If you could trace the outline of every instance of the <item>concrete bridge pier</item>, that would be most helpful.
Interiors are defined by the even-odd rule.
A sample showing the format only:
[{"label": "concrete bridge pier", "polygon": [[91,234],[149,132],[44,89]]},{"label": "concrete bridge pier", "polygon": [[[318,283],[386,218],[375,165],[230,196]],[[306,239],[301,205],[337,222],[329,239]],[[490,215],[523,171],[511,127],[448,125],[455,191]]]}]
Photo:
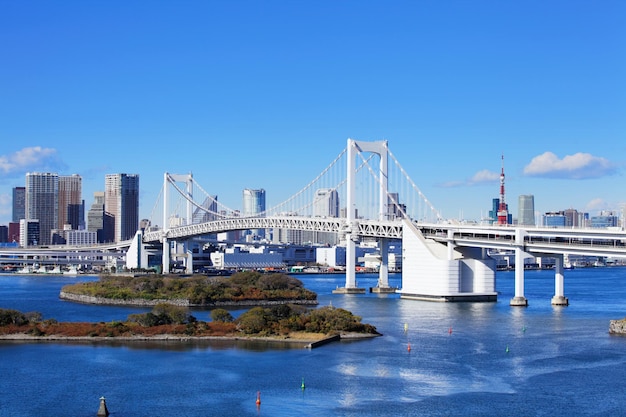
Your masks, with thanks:
[{"label": "concrete bridge pier", "polygon": [[564,278],[563,255],[555,256],[555,295],[552,297],[551,304],[555,306],[565,306],[569,305],[568,298],[564,296]]},{"label": "concrete bridge pier", "polygon": [[358,236],[352,234],[351,229],[345,233],[346,247],[346,282],[345,287],[339,287],[332,291],[332,293],[343,294],[358,294],[365,293],[365,288],[358,288],[356,280],[356,244],[354,239],[358,239]]},{"label": "concrete bridge pier", "polygon": [[524,295],[524,253],[521,248],[521,244],[523,243],[523,237],[520,229],[516,229],[516,241],[517,245],[515,249],[515,296],[510,302],[510,306],[527,306],[528,302]]},{"label": "concrete bridge pier", "polygon": [[162,274],[169,274],[170,272],[170,248],[169,241],[164,236],[163,240],[162,261]]},{"label": "concrete bridge pier", "polygon": [[395,293],[397,289],[396,287],[390,287],[388,280],[388,239],[382,237],[379,241],[380,254],[381,258],[380,262],[379,275],[377,286],[370,288],[370,292],[375,293]]},{"label": "concrete bridge pier", "polygon": [[193,261],[193,251],[192,251],[190,242],[189,240],[185,242],[186,262],[186,273],[189,274],[193,274],[194,270]]}]

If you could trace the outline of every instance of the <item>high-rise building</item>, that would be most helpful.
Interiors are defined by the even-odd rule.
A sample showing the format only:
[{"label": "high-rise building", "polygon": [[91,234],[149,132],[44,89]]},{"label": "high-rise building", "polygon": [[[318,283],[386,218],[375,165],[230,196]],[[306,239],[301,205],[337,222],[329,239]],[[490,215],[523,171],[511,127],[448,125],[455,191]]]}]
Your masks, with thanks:
[{"label": "high-rise building", "polygon": [[582,227],[586,226],[585,219],[588,218],[588,213],[579,212],[575,209],[571,208],[563,211],[566,217],[566,227]]},{"label": "high-rise building", "polygon": [[192,215],[192,224],[197,224],[212,221],[217,219],[217,212],[218,208],[217,201],[217,196],[207,196],[204,201],[200,207],[196,207]]},{"label": "high-rise building", "polygon": [[313,205],[313,217],[339,217],[339,210],[340,206],[339,201],[339,195],[336,189],[328,188],[316,190]]},{"label": "high-rise building", "polygon": [[265,211],[265,189],[243,189],[243,217],[250,217],[261,213]]},{"label": "high-rise building", "polygon": [[[328,217],[337,218],[340,214],[340,208],[339,195],[336,189],[328,188],[316,190],[313,205],[313,215],[316,217]],[[330,245],[336,245],[338,241],[338,235],[334,232],[314,232],[312,235],[311,240],[315,243]]]},{"label": "high-rise building", "polygon": [[58,201],[59,179],[58,174],[54,173],[27,173],[25,192],[26,201],[25,220],[39,220],[39,245],[47,245],[51,243],[51,232],[59,228],[58,221]]},{"label": "high-rise building", "polygon": [[[8,242],[12,243],[13,242],[20,243],[20,223],[18,222],[10,222],[8,226]],[[23,218],[19,221],[24,220]]]},{"label": "high-rise building", "polygon": [[392,220],[404,217],[406,212],[406,205],[400,203],[399,198],[399,194],[396,192],[392,193],[388,193],[387,215],[388,219]]},{"label": "high-rise building", "polygon": [[58,226],[61,229],[65,229],[64,225],[70,225],[72,231],[84,227],[84,202],[82,199],[82,179],[79,175],[75,174],[70,176],[59,176],[59,195],[58,199],[59,203],[58,214],[59,215]]},{"label": "high-rise building", "polygon": [[64,237],[67,245],[75,246],[90,245],[97,243],[97,233],[86,230],[66,230]]},{"label": "high-rise building", "polygon": [[91,206],[87,213],[87,230],[91,232],[95,232],[97,237],[97,242],[101,243],[105,242],[104,229],[104,195],[105,193],[101,191],[96,191],[98,192],[94,192],[94,201]]},{"label": "high-rise building", "polygon": [[492,201],[492,208],[489,212],[489,223],[492,224],[496,222],[497,220],[497,213],[500,200],[499,198],[493,198]]},{"label": "high-rise building", "polygon": [[[258,216],[265,212],[266,207],[265,190],[263,189],[243,189],[243,200],[242,217],[253,217]],[[265,229],[255,229],[250,231],[254,240],[257,238],[261,239],[265,237]]]},{"label": "high-rise building", "polygon": [[25,218],[25,209],[26,205],[25,194],[25,187],[13,187],[12,214],[12,222],[17,223],[21,220]]},{"label": "high-rise building", "polygon": [[536,224],[535,220],[534,205],[534,195],[520,195],[518,199],[518,224],[524,226],[535,226]]},{"label": "high-rise building", "polygon": [[8,226],[4,225],[0,225],[0,243],[8,243],[10,242],[8,238],[9,235],[8,230]]},{"label": "high-rise building", "polygon": [[566,217],[563,211],[558,212],[548,212],[543,215],[543,226],[552,227],[566,227]]},{"label": "high-rise building", "polygon": [[107,229],[106,220],[104,225],[105,231],[105,235],[112,236],[112,241],[117,242],[132,239],[137,231],[139,226],[139,174],[107,174],[105,177],[105,217],[110,216],[112,220],[113,231],[112,235]]},{"label": "high-rise building", "polygon": [[41,245],[40,238],[40,224],[39,220],[35,219],[21,219],[20,222],[20,246],[25,247]]},{"label": "high-rise building", "polygon": [[617,213],[612,211],[602,211],[596,216],[591,216],[590,221],[591,227],[601,228],[616,227],[619,225],[619,217]]}]

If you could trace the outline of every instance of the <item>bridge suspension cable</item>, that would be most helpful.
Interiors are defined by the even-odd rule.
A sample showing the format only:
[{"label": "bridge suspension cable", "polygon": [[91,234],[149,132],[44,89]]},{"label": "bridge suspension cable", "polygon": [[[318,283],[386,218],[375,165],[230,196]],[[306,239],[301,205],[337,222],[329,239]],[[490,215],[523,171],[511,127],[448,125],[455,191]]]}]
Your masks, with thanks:
[{"label": "bridge suspension cable", "polygon": [[[150,216],[150,220],[152,223],[152,219],[156,219],[161,217],[157,217],[157,211],[159,206],[159,202],[162,200],[163,196],[163,190],[164,186],[162,185],[159,191],[159,193],[155,201],[155,203],[151,211]],[[157,225],[152,225],[155,226]]]},{"label": "bridge suspension cable", "polygon": [[[273,207],[265,211],[263,214],[280,214],[285,212],[290,213],[296,213],[300,211],[306,212],[313,204],[313,200],[308,197],[306,202],[296,207],[290,205],[299,198],[305,195],[309,191],[334,167],[338,165],[338,161],[347,153],[345,147],[340,154],[315,178],[305,186],[287,199]],[[338,188],[341,183],[340,183],[328,188]]]},{"label": "bridge suspension cable", "polygon": [[[443,219],[440,213],[426,197],[411,179],[390,150],[385,141],[384,148],[387,155],[394,162],[393,166],[396,170],[388,165],[384,173],[382,167],[374,167],[370,164],[373,154],[366,160],[362,152],[357,153],[362,161],[357,172],[366,165],[368,174],[367,178],[357,177],[359,193],[356,197],[360,218],[366,217],[371,219],[381,217],[391,219],[398,216],[410,218],[418,221],[439,222]],[[381,198],[380,194],[384,189],[387,196],[383,196],[382,207],[375,205]]]},{"label": "bridge suspension cable", "polygon": [[408,183],[411,187],[418,195],[424,203],[428,206],[430,210],[436,217],[437,222],[444,220],[441,214],[428,199],[417,186],[414,182],[409,176],[399,162],[392,152],[387,148],[389,156],[390,156],[396,166],[400,171]]},{"label": "bridge suspension cable", "polygon": [[[197,207],[207,213],[215,215],[218,218],[227,218],[234,217],[233,213],[237,210],[232,209],[218,201],[215,197],[204,190],[198,182],[194,180],[193,182],[194,186],[204,193],[204,195],[210,199],[211,203],[215,203],[218,209],[217,213],[203,206]],[[228,213],[225,215],[221,212]]]},{"label": "bridge suspension cable", "polygon": [[[360,161],[354,168],[357,187],[353,210],[357,210],[358,218],[365,219],[391,218],[399,215],[419,221],[438,222],[444,220],[440,213],[411,179],[387,145],[385,140],[384,151],[393,163],[383,171],[377,167],[373,168],[371,161],[377,156],[382,157],[378,152],[358,151]],[[347,209],[347,159],[348,149],[344,148],[314,179],[288,198],[260,213],[255,213],[253,217],[285,216],[313,216],[319,215],[326,216],[318,203],[323,203],[322,194],[317,193],[323,189],[327,193],[335,193],[340,209]],[[179,176],[167,173],[166,181],[160,191],[159,198],[164,194],[164,187],[171,184],[179,195],[178,208],[170,212],[179,212],[182,201],[186,201],[195,208],[189,221],[194,223],[242,217],[241,212],[226,206],[218,201],[217,195],[211,195],[189,174],[187,190],[182,189],[177,183]],[[189,188],[200,190],[204,198],[200,201]],[[163,203],[164,210],[168,210],[169,201]],[[167,228],[175,224],[169,219],[170,224],[162,226]],[[380,201],[382,189],[387,193]],[[346,214],[332,214],[327,215],[339,217]],[[386,185],[382,186],[382,181],[387,181]],[[416,201],[410,201],[414,197]]]},{"label": "bridge suspension cable", "polygon": [[[213,196],[208,193],[202,188],[198,182],[192,179],[193,186],[198,188],[204,193],[205,197],[209,197],[210,203],[215,203],[216,206],[225,208],[225,212],[231,215],[226,215],[212,210],[204,206],[203,203],[199,203],[189,196],[187,192],[181,189],[171,175],[168,174],[168,181],[176,190],[179,194],[185,201],[189,201],[193,206],[200,210],[213,216],[214,216],[214,219],[220,218],[224,218],[235,217],[231,214],[235,211],[231,209],[218,202]],[[178,212],[175,209],[174,212]]]}]

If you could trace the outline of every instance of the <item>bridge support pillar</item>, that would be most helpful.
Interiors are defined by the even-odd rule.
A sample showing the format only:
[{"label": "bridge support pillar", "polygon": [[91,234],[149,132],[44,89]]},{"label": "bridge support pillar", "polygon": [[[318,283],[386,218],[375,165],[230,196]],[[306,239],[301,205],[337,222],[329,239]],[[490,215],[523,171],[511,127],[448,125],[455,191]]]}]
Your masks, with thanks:
[{"label": "bridge support pillar", "polygon": [[193,274],[194,270],[193,261],[193,250],[191,249],[191,245],[189,241],[188,240],[185,244],[186,254],[187,255],[186,262],[186,273],[189,274]]},{"label": "bridge support pillar", "polygon": [[552,297],[551,304],[557,306],[565,306],[569,305],[568,298],[564,296],[564,286],[563,259],[563,255],[559,255],[555,257],[555,295]]},{"label": "bridge support pillar", "polygon": [[379,241],[380,256],[381,256],[379,272],[379,277],[378,282],[376,287],[370,288],[370,292],[375,293],[395,293],[398,287],[390,287],[388,279],[388,239],[382,237]]},{"label": "bridge support pillar", "polygon": [[515,247],[515,295],[513,299],[511,299],[510,304],[512,306],[522,306],[524,307],[528,305],[528,301],[524,296],[524,261],[523,252],[520,247]]},{"label": "bridge support pillar", "polygon": [[346,250],[346,281],[345,288],[356,288],[356,247],[355,243],[352,239],[352,235],[347,235]]},{"label": "bridge support pillar", "polygon": [[332,291],[332,293],[343,294],[354,294],[365,293],[365,288],[358,288],[356,282],[356,244],[351,233],[346,233],[346,282],[345,287],[339,287]]},{"label": "bridge support pillar", "polygon": [[389,288],[388,277],[388,240],[382,237],[379,242],[380,247],[381,263],[380,261],[379,273],[378,286],[382,288]]},{"label": "bridge support pillar", "polygon": [[162,263],[162,274],[169,274],[170,272],[170,247],[169,242],[167,238],[163,238]]}]

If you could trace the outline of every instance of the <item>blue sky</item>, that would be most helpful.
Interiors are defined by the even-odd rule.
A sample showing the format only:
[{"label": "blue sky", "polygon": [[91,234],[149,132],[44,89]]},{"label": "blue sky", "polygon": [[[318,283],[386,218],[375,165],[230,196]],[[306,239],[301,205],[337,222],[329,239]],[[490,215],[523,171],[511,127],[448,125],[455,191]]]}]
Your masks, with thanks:
[{"label": "blue sky", "polygon": [[491,199],[498,196],[501,155],[505,158],[507,202],[515,215],[519,194],[534,194],[537,212],[575,208],[595,214],[600,210],[618,210],[626,201],[624,182],[626,144],[626,2],[620,1],[270,1],[5,1],[0,3],[0,144],[0,225],[11,221],[11,189],[23,185],[26,171],[82,175],[85,204],[91,205],[94,191],[104,190],[104,174],[126,172],[141,175],[140,217],[149,217],[161,191],[164,173],[192,173],[197,182],[229,207],[240,208],[242,188],[265,188],[268,206],[279,203],[313,179],[343,150],[348,137],[365,141],[385,139],[405,170],[444,217],[478,219],[491,208]]}]

